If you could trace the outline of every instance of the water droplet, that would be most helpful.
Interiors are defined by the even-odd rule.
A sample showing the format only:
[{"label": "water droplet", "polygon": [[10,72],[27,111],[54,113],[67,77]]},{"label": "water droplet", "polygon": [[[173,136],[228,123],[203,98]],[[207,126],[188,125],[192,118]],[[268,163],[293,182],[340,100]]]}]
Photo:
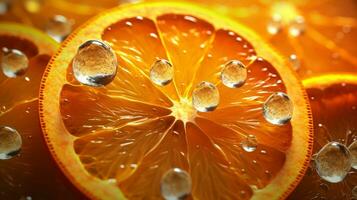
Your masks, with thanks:
[{"label": "water droplet", "polygon": [[287,95],[287,94],[281,92],[277,92],[277,93],[272,94],[265,102],[263,106],[263,114],[266,120],[271,123],[275,125],[282,125],[287,123],[291,120],[293,112],[293,106],[291,101]]},{"label": "water droplet", "polygon": [[321,178],[329,182],[334,183],[341,182],[345,177],[349,171],[351,167],[351,158],[350,153],[346,146],[340,143],[336,142],[330,142],[323,147],[316,155],[315,160],[314,158],[315,163],[315,167],[318,174]]},{"label": "water droplet", "polygon": [[29,64],[29,61],[27,57],[24,53],[19,50],[13,49],[8,50],[8,49],[3,50],[3,54],[1,62],[1,67],[3,72],[7,77],[14,78],[22,75],[25,74]]},{"label": "water droplet", "polygon": [[297,37],[301,35],[305,30],[305,21],[304,17],[300,16],[298,16],[290,23],[289,28],[289,34],[294,37]]},{"label": "water droplet", "polygon": [[163,86],[169,84],[172,80],[174,75],[174,71],[173,67],[170,62],[164,59],[158,59],[151,67],[150,74],[150,78],[155,84]]},{"label": "water droplet", "polygon": [[25,0],[24,2],[24,6],[27,12],[28,11],[30,13],[36,13],[40,11],[41,5],[41,1],[39,0]]},{"label": "water droplet", "polygon": [[6,126],[1,126],[0,129],[0,160],[3,160],[10,159],[17,155],[20,151],[22,144],[22,139],[20,135],[16,130]]},{"label": "water droplet", "polygon": [[294,70],[296,71],[300,68],[301,64],[299,59],[297,58],[296,54],[291,54],[289,57],[290,62]]},{"label": "water droplet", "polygon": [[282,25],[281,16],[279,15],[273,15],[271,19],[268,23],[267,26],[267,30],[269,34],[274,35],[278,34],[280,31],[282,27]]},{"label": "water droplet", "polygon": [[176,200],[183,199],[191,193],[191,187],[192,185],[190,175],[185,171],[181,169],[177,168],[173,168],[166,172],[163,176],[161,182],[161,193],[163,197],[167,200]]},{"label": "water droplet", "polygon": [[355,140],[349,147],[350,155],[351,153],[352,164],[352,168],[356,169],[357,171],[357,140]]},{"label": "water droplet", "polygon": [[203,81],[199,84],[196,87],[193,92],[192,99],[193,107],[200,112],[206,112],[215,110],[219,103],[219,92],[215,85],[211,83]]},{"label": "water droplet", "polygon": [[221,79],[223,84],[228,87],[232,88],[236,88],[242,86],[245,82],[247,78],[247,70],[244,64],[239,61],[235,60],[232,60],[225,64],[225,65],[221,73]]},{"label": "water droplet", "polygon": [[102,42],[97,40],[89,40],[80,46],[76,55],[73,60],[73,72],[76,79],[81,83],[85,85],[98,87],[106,85],[110,83],[114,78],[117,72],[118,65],[116,55],[109,46]]},{"label": "water droplet", "polygon": [[252,135],[248,135],[241,143],[241,147],[247,152],[252,152],[256,150],[258,142],[257,141],[256,136]]},{"label": "water droplet", "polygon": [[353,200],[357,199],[357,186],[354,186],[353,190],[352,188],[352,198]]},{"label": "water droplet", "polygon": [[10,7],[10,1],[6,0],[2,0],[0,3],[0,15],[4,15],[5,14],[9,11]]},{"label": "water droplet", "polygon": [[56,41],[61,42],[71,33],[72,29],[72,22],[69,21],[65,16],[59,15],[55,15],[50,19],[46,25],[46,31],[48,35],[49,35],[56,40]]}]

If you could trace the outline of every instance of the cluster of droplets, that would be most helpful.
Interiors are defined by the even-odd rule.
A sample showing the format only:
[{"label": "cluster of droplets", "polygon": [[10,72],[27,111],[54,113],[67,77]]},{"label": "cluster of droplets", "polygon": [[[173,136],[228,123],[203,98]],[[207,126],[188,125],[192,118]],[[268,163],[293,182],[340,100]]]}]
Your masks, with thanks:
[{"label": "cluster of droplets", "polygon": [[[288,29],[289,35],[293,37],[297,37],[301,35],[302,35],[305,30],[305,20],[303,16],[297,16],[287,24],[286,25]],[[266,27],[269,34],[274,35],[278,34],[284,27],[285,26],[280,15],[273,15],[269,22],[268,21],[267,27]]]},{"label": "cluster of droplets", "polygon": [[328,143],[318,151],[318,153],[313,156],[314,166],[318,174],[322,179],[331,183],[337,183],[343,181],[348,174],[351,168],[357,169],[357,139],[348,147],[342,143],[336,142],[330,142]]}]

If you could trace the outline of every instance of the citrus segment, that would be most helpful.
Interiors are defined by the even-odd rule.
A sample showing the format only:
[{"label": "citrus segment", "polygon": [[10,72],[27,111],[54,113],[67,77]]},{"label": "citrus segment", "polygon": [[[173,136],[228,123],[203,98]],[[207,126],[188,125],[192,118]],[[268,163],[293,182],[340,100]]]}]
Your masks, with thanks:
[{"label": "citrus segment", "polygon": [[[149,3],[119,8],[98,16],[69,37],[51,63],[43,79],[41,95],[41,120],[48,144],[57,162],[74,184],[90,197],[110,199],[124,198],[135,199],[150,198],[157,199],[161,198],[160,183],[162,176],[168,171],[174,168],[179,168],[188,172],[192,181],[192,193],[189,198],[198,199],[215,199],[219,198],[242,199],[269,197],[276,199],[285,197],[299,181],[299,176],[304,172],[310,155],[311,141],[310,118],[307,104],[303,90],[294,73],[285,67],[283,60],[250,31],[240,25],[206,10],[180,3]],[[80,85],[71,74],[71,63],[78,46],[90,39],[100,39],[109,44],[118,56],[119,70],[113,82],[101,88],[93,88]],[[294,106],[294,115],[292,120],[285,125],[277,126],[270,124],[264,119],[262,108],[266,99],[276,92],[283,92],[288,94]],[[192,104],[193,91],[197,83],[205,82],[218,88],[220,99],[216,110],[209,112],[198,112]],[[225,63],[231,59],[238,60],[247,66],[247,82],[238,88],[229,88],[220,82],[220,73]],[[160,59],[164,59],[174,67],[174,79],[165,86],[159,85],[150,79],[150,71],[153,64]],[[256,137],[257,146],[255,151],[247,152],[240,146],[249,136]],[[231,47],[221,51],[220,43]]]},{"label": "citrus segment", "polygon": [[[330,142],[338,142],[347,146],[351,145],[357,138],[357,128],[356,124],[357,116],[357,76],[353,74],[329,74],[315,77],[304,80],[304,84],[310,99],[311,107],[314,119],[314,134],[315,132],[313,154],[319,152],[324,146]],[[289,198],[292,199],[300,199],[305,198],[309,199],[316,198],[323,198],[335,200],[340,199],[353,199],[352,189],[357,183],[356,170],[352,169],[342,182],[336,183],[330,183],[321,179],[317,173],[313,163],[312,162],[302,181]],[[343,159],[337,161],[342,163]]]},{"label": "citrus segment", "polygon": [[[27,69],[24,73],[12,78],[7,77],[1,69],[0,71],[0,127],[9,127],[17,131],[21,135],[22,145],[20,151],[16,155],[9,159],[5,160],[0,160],[0,199],[41,199],[64,198],[66,199],[79,197],[64,177],[53,161],[43,140],[39,122],[38,109],[38,98],[39,84],[44,70],[51,56],[57,48],[57,44],[45,35],[31,28],[15,24],[7,23],[0,23],[0,47],[2,51],[15,50],[24,53],[29,62]],[[0,68],[3,66],[4,59],[4,54],[0,54]]]}]

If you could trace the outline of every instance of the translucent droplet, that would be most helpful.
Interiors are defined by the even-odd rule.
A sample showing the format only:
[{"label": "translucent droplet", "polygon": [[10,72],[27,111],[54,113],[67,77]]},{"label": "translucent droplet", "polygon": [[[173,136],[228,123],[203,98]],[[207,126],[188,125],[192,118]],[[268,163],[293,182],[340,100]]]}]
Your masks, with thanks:
[{"label": "translucent droplet", "polygon": [[305,30],[305,21],[304,17],[300,16],[298,16],[290,23],[289,28],[289,34],[292,36],[296,37],[301,35]]},{"label": "translucent droplet", "polygon": [[0,3],[0,15],[4,15],[5,14],[9,11],[10,7],[10,1],[8,0],[1,0]]},{"label": "translucent droplet", "polygon": [[299,59],[297,58],[296,54],[291,54],[289,57],[290,62],[294,70],[296,71],[300,68],[301,64]]},{"label": "translucent droplet", "polygon": [[181,169],[177,168],[173,168],[165,173],[162,178],[161,183],[161,193],[165,200],[176,200],[183,199],[191,193],[191,189],[192,185],[190,175],[185,171]]},{"label": "translucent droplet", "polygon": [[204,81],[199,84],[196,87],[193,92],[192,99],[193,107],[200,112],[206,112],[215,110],[219,103],[219,92],[217,88],[214,84],[207,82]]},{"label": "translucent droplet", "polygon": [[287,94],[281,92],[277,92],[277,93],[272,94],[265,102],[263,106],[263,114],[266,120],[271,123],[275,125],[282,125],[287,123],[291,120],[293,113],[293,106],[291,101],[287,95]]},{"label": "translucent droplet", "polygon": [[169,84],[172,80],[174,75],[174,71],[173,67],[170,62],[164,59],[159,59],[151,66],[150,75],[151,80],[156,84],[159,85],[163,86]]},{"label": "translucent droplet", "polygon": [[353,200],[357,200],[357,186],[354,186],[354,187],[351,192],[352,192],[352,198]]},{"label": "translucent droplet", "polygon": [[351,153],[352,164],[352,168],[356,169],[357,171],[357,140],[355,140],[349,147],[350,155]]},{"label": "translucent droplet", "polygon": [[241,143],[241,147],[247,152],[252,152],[256,150],[258,142],[257,141],[256,136],[252,135],[248,135]]},{"label": "translucent droplet", "polygon": [[9,49],[5,49],[1,60],[1,67],[3,72],[7,77],[14,78],[23,75],[26,71],[29,65],[29,61],[27,57],[24,53],[19,50],[13,49],[7,50]]},{"label": "translucent droplet", "polygon": [[22,144],[22,139],[20,135],[16,130],[6,126],[1,126],[0,129],[0,160],[3,160],[10,159],[17,155],[20,151]]},{"label": "translucent droplet", "polygon": [[269,34],[274,35],[278,34],[280,31],[282,27],[282,23],[281,16],[279,15],[273,15],[273,16],[269,22],[268,22],[267,26],[267,30]]},{"label": "translucent droplet", "polygon": [[24,6],[27,11],[31,13],[36,13],[40,11],[41,5],[42,2],[39,0],[25,0],[24,2]]},{"label": "translucent droplet", "polygon": [[76,55],[73,60],[73,64],[72,65],[75,78],[81,83],[85,85],[98,87],[106,85],[110,83],[114,78],[117,72],[118,65],[116,55],[109,46],[102,42],[97,40],[89,40],[80,46]]},{"label": "translucent droplet", "polygon": [[245,82],[247,78],[247,70],[244,64],[239,61],[235,60],[229,61],[231,62],[226,63],[221,73],[221,79],[223,84],[228,87],[232,88],[236,88],[242,86]]},{"label": "translucent droplet", "polygon": [[71,33],[72,29],[72,22],[69,21],[65,16],[59,15],[55,15],[50,19],[46,25],[46,31],[48,35],[49,35],[56,40],[56,41],[61,42]]},{"label": "translucent droplet", "polygon": [[329,182],[334,183],[341,182],[345,177],[348,173],[351,167],[351,158],[350,153],[346,146],[340,143],[336,142],[330,142],[323,147],[316,155],[315,160],[314,158],[315,163],[315,167],[318,174],[321,178]]}]

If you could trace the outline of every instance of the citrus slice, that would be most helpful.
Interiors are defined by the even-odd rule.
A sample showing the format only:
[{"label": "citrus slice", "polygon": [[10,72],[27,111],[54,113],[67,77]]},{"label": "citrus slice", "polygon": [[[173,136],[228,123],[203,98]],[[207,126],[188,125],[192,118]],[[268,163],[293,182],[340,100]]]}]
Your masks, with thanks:
[{"label": "citrus slice", "polygon": [[[50,63],[42,81],[40,96],[40,119],[47,143],[55,159],[69,179],[89,197],[97,199],[161,199],[160,182],[166,172],[188,172],[192,184],[191,199],[277,199],[286,197],[297,184],[307,168],[312,147],[311,118],[304,90],[294,74],[280,57],[258,37],[246,28],[226,18],[190,4],[172,3],[146,3],[117,8],[95,17],[70,36]],[[94,40],[107,43],[116,54],[119,65],[116,76],[112,82],[102,87],[91,87],[80,84],[75,77],[78,76],[77,55],[84,55],[81,50]],[[273,125],[263,118],[263,104],[274,93],[279,101],[272,99],[268,104],[278,110],[280,105],[288,106],[285,101],[289,98],[294,107],[292,120],[280,125]],[[238,66],[245,65],[247,78],[243,84],[231,89],[220,81],[222,68],[228,64]],[[165,71],[165,76],[158,80],[152,69],[173,66],[173,77],[170,83],[170,70]],[[102,50],[97,59],[95,53],[80,59],[94,61],[104,58]],[[212,98],[202,95],[202,91],[208,91]],[[195,109],[205,108],[211,112],[199,112]],[[264,113],[269,117],[272,109]],[[187,189],[188,183],[182,187]]]},{"label": "citrus slice", "polygon": [[[348,148],[357,138],[357,127],[356,123],[357,117],[357,75],[349,74],[330,74],[307,79],[303,82],[309,96],[314,120],[314,146],[313,150],[315,154],[325,145],[329,142],[336,141],[346,145]],[[357,181],[356,170],[352,170],[341,183],[328,183],[320,178],[312,165],[311,165],[308,170],[301,183],[293,193],[290,199],[352,199],[357,197],[352,194],[353,187],[357,185]]]},{"label": "citrus slice", "polygon": [[[58,46],[52,39],[40,32],[31,28],[15,24],[7,23],[0,23],[0,49],[5,52],[0,54],[0,135],[1,139],[0,150],[0,199],[27,199],[31,198],[38,199],[52,199],[56,197],[60,197],[67,198],[74,197],[71,187],[53,161],[42,137],[38,114],[38,94],[40,81],[44,70],[52,54],[54,53]],[[6,55],[10,52],[16,52],[28,61],[28,69],[15,77],[8,77],[11,71],[5,59],[14,61],[14,56],[10,59]],[[8,140],[5,134],[9,132],[19,134],[12,134],[16,140]],[[7,140],[9,147],[4,146]]]}]

